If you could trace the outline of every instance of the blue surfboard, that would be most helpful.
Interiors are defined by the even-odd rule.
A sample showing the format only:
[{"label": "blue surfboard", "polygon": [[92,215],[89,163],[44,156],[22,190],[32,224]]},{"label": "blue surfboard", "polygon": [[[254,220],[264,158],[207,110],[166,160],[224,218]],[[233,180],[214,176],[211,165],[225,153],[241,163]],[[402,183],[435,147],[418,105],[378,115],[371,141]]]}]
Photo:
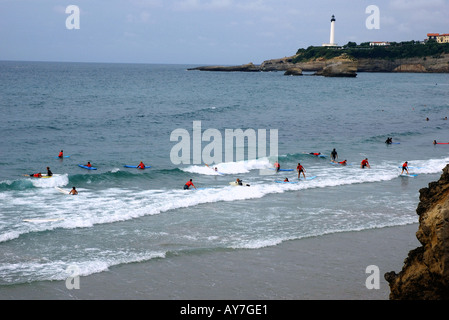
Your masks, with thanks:
[{"label": "blue surfboard", "polygon": [[[292,169],[279,169],[279,171],[295,171]],[[274,168],[269,168],[272,170],[277,170]]]},{"label": "blue surfboard", "polygon": [[93,167],[89,167],[84,165],[78,164],[79,167],[84,168],[88,170],[97,170],[97,168]]},{"label": "blue surfboard", "polygon": [[404,177],[415,177],[419,175],[417,174],[402,174],[399,176]]},{"label": "blue surfboard", "polygon": [[[124,165],[124,167],[129,168],[137,168],[137,166],[135,165]],[[151,166],[145,166],[144,169],[149,168],[151,168]]]}]

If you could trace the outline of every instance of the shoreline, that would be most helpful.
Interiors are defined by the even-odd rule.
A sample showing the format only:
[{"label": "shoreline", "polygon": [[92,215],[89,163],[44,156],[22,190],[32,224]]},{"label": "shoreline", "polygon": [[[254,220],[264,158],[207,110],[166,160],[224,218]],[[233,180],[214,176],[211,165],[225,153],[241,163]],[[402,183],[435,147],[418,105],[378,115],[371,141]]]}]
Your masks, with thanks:
[{"label": "shoreline", "polygon": [[[418,223],[408,225],[332,234],[316,237],[288,241],[276,246],[252,250],[247,249],[206,252],[200,254],[175,256],[138,263],[120,265],[103,272],[80,278],[80,289],[67,290],[64,281],[47,281],[1,287],[0,299],[9,300],[214,300],[388,300],[389,287],[384,277],[385,273],[391,271],[399,272],[409,251],[421,245],[414,235],[418,229]],[[375,265],[379,267],[379,289],[367,289],[365,283],[370,274],[365,272],[368,265]]]}]

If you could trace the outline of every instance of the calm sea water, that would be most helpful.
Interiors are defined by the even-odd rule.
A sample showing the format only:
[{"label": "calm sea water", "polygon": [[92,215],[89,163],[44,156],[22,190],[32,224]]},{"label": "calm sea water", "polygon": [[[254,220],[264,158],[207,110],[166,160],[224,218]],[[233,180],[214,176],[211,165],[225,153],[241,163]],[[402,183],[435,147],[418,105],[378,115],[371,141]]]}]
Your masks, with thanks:
[{"label": "calm sea water", "polygon": [[[82,275],[104,272],[113,266],[156,259],[169,259],[175,255],[197,255],[205,250],[244,249],[254,250],[288,241],[340,232],[410,224],[419,221],[415,212],[419,199],[419,189],[438,179],[449,158],[449,145],[433,145],[431,141],[449,142],[449,122],[443,118],[449,115],[449,77],[445,74],[390,74],[360,73],[356,78],[288,77],[279,72],[267,73],[231,73],[188,71],[186,65],[95,64],[16,62],[0,62],[0,287],[38,281],[67,279],[69,266],[76,266]],[[278,158],[282,168],[294,169],[299,161],[305,167],[307,176],[318,176],[312,180],[289,184],[275,183],[287,177],[296,182],[296,172],[261,174],[260,169],[272,168],[275,158],[269,154],[245,161],[224,161],[213,164],[223,174],[217,174],[203,163],[173,164],[170,154],[178,141],[170,141],[170,136],[176,129],[185,129],[193,142],[193,121],[201,121],[201,130],[216,129],[224,138],[226,129],[266,130],[268,144],[270,131],[278,130]],[[46,171],[47,165],[57,175],[49,179],[33,179],[22,175]],[[420,174],[415,178],[400,177],[399,165],[408,160],[412,172]],[[334,147],[341,161],[347,158],[349,165],[345,167],[330,163],[329,154]],[[80,195],[70,196],[60,193],[55,187],[69,189],[75,185]],[[189,178],[202,190],[185,191],[182,186]],[[141,161],[152,167],[145,170],[124,168],[124,165],[136,165]],[[228,184],[238,177],[251,187],[233,187]],[[371,169],[360,170],[360,160],[369,158]],[[88,161],[98,169],[89,171],[79,167]],[[383,143],[388,136],[400,144],[387,145]],[[311,157],[308,152],[320,152],[328,158]],[[61,149],[70,157],[62,159],[55,158]],[[203,141],[200,147],[203,151],[209,142]]]}]

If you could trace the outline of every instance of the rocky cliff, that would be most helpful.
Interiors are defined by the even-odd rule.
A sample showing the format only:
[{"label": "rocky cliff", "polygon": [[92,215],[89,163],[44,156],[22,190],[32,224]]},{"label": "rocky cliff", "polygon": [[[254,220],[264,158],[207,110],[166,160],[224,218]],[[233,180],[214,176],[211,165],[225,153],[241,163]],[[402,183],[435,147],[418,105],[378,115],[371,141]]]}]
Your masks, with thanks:
[{"label": "rocky cliff", "polygon": [[[449,73],[449,54],[444,54],[438,57],[412,58],[391,60],[381,59],[360,59],[356,60],[357,72],[416,72],[439,73]],[[279,59],[273,59],[264,61],[260,66],[260,71],[284,71],[290,68],[295,67],[300,68],[304,71],[319,71],[324,69],[329,62],[330,61],[323,58],[320,58],[305,62],[293,63],[293,60],[296,56],[286,57]]]},{"label": "rocky cliff", "polygon": [[[449,54],[443,54],[437,57],[412,58],[391,60],[385,59],[352,59],[344,55],[336,58],[331,59],[319,58],[304,62],[293,63],[295,56],[297,55],[276,59],[265,60],[261,65],[255,65],[252,63],[236,66],[205,66],[187,69],[189,70],[212,71],[225,71],[229,72],[234,71],[247,72],[270,71],[281,71],[296,70],[296,75],[298,70],[309,72],[317,72],[316,75],[335,76],[355,76],[356,72],[397,72],[442,73],[449,73]],[[334,65],[325,72],[323,74],[324,68]],[[344,60],[344,62],[337,62]]]},{"label": "rocky cliff", "polygon": [[384,277],[389,282],[390,290],[390,299],[395,300],[444,300],[449,299],[449,164],[443,170],[443,174],[437,182],[430,183],[428,187],[420,190],[420,201],[416,211],[419,216],[419,228],[416,235],[422,246],[410,251],[404,262],[402,270],[397,274],[393,271],[386,273]]}]

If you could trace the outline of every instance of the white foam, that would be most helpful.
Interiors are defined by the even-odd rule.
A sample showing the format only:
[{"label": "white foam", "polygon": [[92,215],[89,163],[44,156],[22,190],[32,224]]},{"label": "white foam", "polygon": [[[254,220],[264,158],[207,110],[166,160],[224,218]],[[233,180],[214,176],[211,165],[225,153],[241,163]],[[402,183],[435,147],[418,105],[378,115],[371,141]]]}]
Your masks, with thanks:
[{"label": "white foam", "polygon": [[67,174],[64,174],[60,175],[54,175],[53,177],[49,178],[30,178],[31,181],[33,185],[34,186],[38,188],[48,188],[61,187],[67,185],[69,180]]},{"label": "white foam", "polygon": [[[209,167],[205,165],[195,165],[185,168],[180,169],[187,172],[209,175],[219,175],[220,173],[227,174],[237,174],[248,173],[252,170],[265,169],[273,167],[268,158],[261,158],[259,159],[250,160],[231,162],[227,162],[221,163],[214,165],[209,165]],[[215,172],[213,168],[216,167],[219,173]]]}]

